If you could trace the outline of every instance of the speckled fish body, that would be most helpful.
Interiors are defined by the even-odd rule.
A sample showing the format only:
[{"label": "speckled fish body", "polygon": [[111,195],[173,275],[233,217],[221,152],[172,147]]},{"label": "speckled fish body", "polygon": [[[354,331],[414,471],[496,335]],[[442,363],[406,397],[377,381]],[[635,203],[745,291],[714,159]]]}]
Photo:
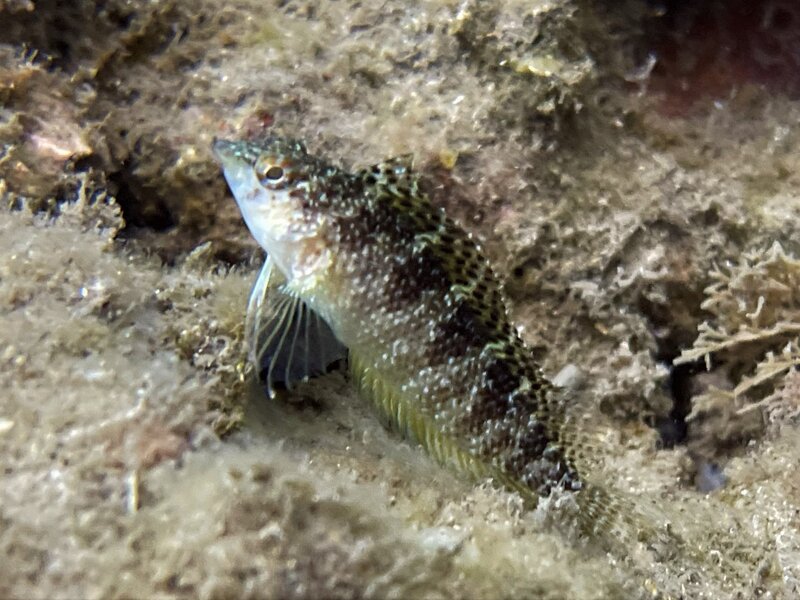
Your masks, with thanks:
[{"label": "speckled fish body", "polygon": [[[399,159],[351,173],[308,154],[301,143],[278,138],[246,142],[215,141],[214,149],[247,223],[284,281],[279,292],[300,299],[329,326],[336,339],[348,349],[351,370],[363,394],[371,399],[388,422],[419,443],[438,460],[480,477],[491,477],[534,501],[557,485],[576,494],[586,526],[598,530],[622,509],[614,497],[584,481],[577,469],[585,449],[556,392],[531,359],[529,351],[509,321],[501,287],[480,245],[441,211],[420,190],[407,160]],[[255,287],[253,296],[264,297],[264,285]]]}]

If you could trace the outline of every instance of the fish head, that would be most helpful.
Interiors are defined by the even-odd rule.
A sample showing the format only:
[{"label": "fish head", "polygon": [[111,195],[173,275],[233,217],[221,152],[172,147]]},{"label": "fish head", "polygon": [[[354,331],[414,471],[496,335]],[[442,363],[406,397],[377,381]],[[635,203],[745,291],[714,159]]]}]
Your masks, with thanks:
[{"label": "fish head", "polygon": [[324,214],[310,208],[309,198],[315,183],[323,174],[324,165],[308,153],[302,142],[280,137],[268,137],[254,140],[233,140],[214,139],[212,150],[221,165],[227,182],[239,207],[244,220],[255,239],[267,252],[288,280],[312,276],[324,266],[330,254],[325,246],[323,233]]}]

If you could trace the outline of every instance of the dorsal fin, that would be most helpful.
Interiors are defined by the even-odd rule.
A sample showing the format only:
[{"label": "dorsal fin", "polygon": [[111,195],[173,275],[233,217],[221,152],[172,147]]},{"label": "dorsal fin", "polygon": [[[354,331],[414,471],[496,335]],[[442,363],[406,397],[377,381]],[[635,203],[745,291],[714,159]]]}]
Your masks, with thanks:
[{"label": "dorsal fin", "polygon": [[419,186],[419,177],[413,170],[413,154],[406,154],[380,162],[359,171],[358,175],[372,187],[372,193],[380,200],[390,205],[406,226],[414,232],[414,251],[429,254],[440,265],[450,283],[455,304],[469,308],[482,327],[494,331],[504,339],[512,339],[512,330],[504,305],[501,286],[493,271],[480,243],[435,205]]},{"label": "dorsal fin", "polygon": [[376,174],[392,172],[399,176],[400,175],[413,173],[414,156],[411,152],[405,154],[399,155],[371,165],[361,170],[360,172]]},{"label": "dorsal fin", "polygon": [[356,172],[356,176],[364,180],[367,186],[373,186],[377,189],[382,188],[389,190],[394,194],[405,194],[414,195],[418,194],[418,177],[413,168],[414,156],[410,153],[394,157],[366,167]]}]

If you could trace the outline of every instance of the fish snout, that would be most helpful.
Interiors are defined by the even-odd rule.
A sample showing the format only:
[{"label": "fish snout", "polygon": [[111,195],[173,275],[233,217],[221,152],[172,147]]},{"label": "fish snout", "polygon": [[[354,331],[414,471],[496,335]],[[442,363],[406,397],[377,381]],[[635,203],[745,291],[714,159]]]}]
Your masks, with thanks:
[{"label": "fish snout", "polygon": [[237,144],[232,141],[215,137],[214,137],[211,144],[212,152],[217,160],[221,162],[235,158],[237,148]]}]

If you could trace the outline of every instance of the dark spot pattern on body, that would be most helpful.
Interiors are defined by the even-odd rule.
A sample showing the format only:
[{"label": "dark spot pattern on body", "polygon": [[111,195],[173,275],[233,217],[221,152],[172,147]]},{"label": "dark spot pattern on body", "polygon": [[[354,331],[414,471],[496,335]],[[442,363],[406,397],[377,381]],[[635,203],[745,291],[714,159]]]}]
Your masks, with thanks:
[{"label": "dark spot pattern on body", "polygon": [[466,356],[470,350],[482,348],[487,338],[486,328],[471,306],[464,301],[460,301],[447,313],[442,316],[435,326],[434,340],[428,350],[427,356],[433,363],[445,362],[451,358],[456,359]]},{"label": "dark spot pattern on body", "polygon": [[[408,172],[409,161],[398,159],[352,174],[306,154],[304,148],[296,143],[267,141],[260,148],[285,159],[290,198],[297,200],[308,218],[324,217],[326,240],[344,263],[344,272],[358,281],[355,310],[381,309],[376,315],[389,314],[387,319],[376,318],[364,321],[377,329],[369,334],[391,343],[401,336],[417,336],[406,340],[409,345],[424,345],[407,356],[425,357],[417,363],[409,362],[403,375],[410,381],[426,372],[447,371],[463,379],[446,386],[432,379],[419,385],[437,391],[420,400],[436,413],[460,443],[465,443],[484,460],[541,495],[563,480],[578,480],[556,443],[559,433],[546,398],[546,382],[529,360],[525,347],[508,321],[501,288],[479,245],[419,191],[416,178]],[[249,158],[256,161],[260,152],[256,147]],[[295,180],[295,173],[305,176]]]},{"label": "dark spot pattern on body", "polygon": [[[575,469],[591,462],[594,445],[583,437],[583,423],[568,418],[567,397],[553,389],[508,321],[503,291],[480,245],[421,193],[407,156],[353,174],[307,154],[301,143],[277,138],[246,142],[216,141],[213,147],[229,178],[239,178],[258,165],[265,178],[259,184],[290,193],[277,198],[293,200],[284,218],[330,251],[331,261],[319,261],[320,271],[307,274],[314,282],[303,299],[317,302],[321,313],[348,350],[354,379],[388,421],[423,444],[440,462],[456,465],[476,477],[489,477],[519,492],[529,502],[559,486],[576,492],[582,527],[590,533],[621,531],[613,525],[632,525],[629,538],[641,538],[639,521],[627,518],[629,503],[593,482],[590,474],[584,483]],[[267,177],[268,168],[277,165],[289,174],[286,178]],[[283,249],[268,240],[262,244],[271,255]],[[246,203],[239,202],[244,214],[251,210]],[[278,220],[264,224],[281,228]]]},{"label": "dark spot pattern on body", "polygon": [[447,276],[440,262],[428,247],[422,247],[408,257],[404,264],[391,269],[389,275],[391,287],[396,291],[387,301],[390,309],[400,309],[418,301],[421,295],[427,291],[443,291],[448,287]]}]

